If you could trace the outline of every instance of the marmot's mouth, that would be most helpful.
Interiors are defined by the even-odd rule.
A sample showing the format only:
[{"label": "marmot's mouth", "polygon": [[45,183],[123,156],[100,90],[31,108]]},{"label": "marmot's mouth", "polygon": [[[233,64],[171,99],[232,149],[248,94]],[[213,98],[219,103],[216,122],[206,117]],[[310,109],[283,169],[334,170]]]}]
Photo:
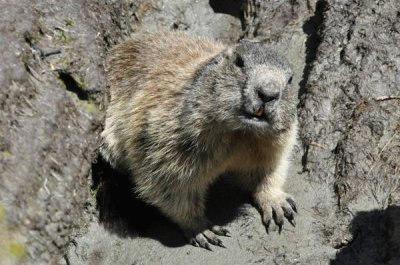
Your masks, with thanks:
[{"label": "marmot's mouth", "polygon": [[261,105],[258,109],[258,110],[255,111],[253,115],[259,118],[262,118],[264,114],[264,106]]},{"label": "marmot's mouth", "polygon": [[253,113],[249,112],[245,110],[243,112],[244,118],[251,120],[258,121],[268,121],[266,113],[265,115],[264,107],[260,107],[258,110]]},{"label": "marmot's mouth", "polygon": [[255,126],[260,127],[260,126],[264,127],[265,126],[270,125],[273,120],[273,117],[274,113],[264,109],[264,107],[262,107],[253,113],[250,113],[244,109],[241,116],[241,120],[246,124]]},{"label": "marmot's mouth", "polygon": [[244,117],[249,120],[260,121],[265,121],[266,123],[267,119],[264,113],[261,115],[260,116],[252,114],[245,113]]},{"label": "marmot's mouth", "polygon": [[252,113],[250,114],[245,112],[243,116],[241,118],[242,122],[248,125],[259,127],[263,127],[269,124],[265,114],[263,112],[263,115],[259,116],[255,115]]}]

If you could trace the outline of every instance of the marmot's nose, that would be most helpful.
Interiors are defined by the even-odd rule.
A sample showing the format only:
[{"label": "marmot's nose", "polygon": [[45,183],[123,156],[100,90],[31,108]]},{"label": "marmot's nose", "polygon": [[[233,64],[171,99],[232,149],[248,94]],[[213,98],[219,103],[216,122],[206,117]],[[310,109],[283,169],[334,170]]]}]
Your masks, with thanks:
[{"label": "marmot's nose", "polygon": [[260,99],[261,99],[263,103],[273,103],[279,99],[280,95],[280,90],[278,86],[273,84],[269,84],[265,86],[258,86],[256,90]]}]

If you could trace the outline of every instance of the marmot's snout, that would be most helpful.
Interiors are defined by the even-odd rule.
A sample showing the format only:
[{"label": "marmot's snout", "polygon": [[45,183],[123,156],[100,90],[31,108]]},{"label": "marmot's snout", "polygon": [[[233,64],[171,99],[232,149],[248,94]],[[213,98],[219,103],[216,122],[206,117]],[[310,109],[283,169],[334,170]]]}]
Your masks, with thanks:
[{"label": "marmot's snout", "polygon": [[253,88],[254,92],[254,96],[248,99],[248,102],[245,107],[246,111],[249,116],[254,116],[261,119],[261,118],[270,119],[274,112],[277,107],[279,100],[281,96],[281,88],[276,84],[270,83],[260,86]]},{"label": "marmot's snout", "polygon": [[256,87],[255,89],[257,93],[258,98],[260,99],[263,105],[273,107],[275,104],[280,98],[281,93],[281,89],[278,84],[274,82],[270,82],[265,85]]},{"label": "marmot's snout", "polygon": [[285,82],[283,81],[287,77],[278,75],[274,77],[268,75],[260,77],[259,73],[256,78],[248,82],[246,90],[249,92],[246,93],[247,97],[244,108],[247,116],[252,120],[266,121],[266,122],[270,123],[274,121],[279,112],[279,106],[282,96],[283,90],[287,88],[285,88]]},{"label": "marmot's snout", "polygon": [[258,98],[257,100],[257,104],[261,104],[261,106],[264,110],[266,112],[270,112],[274,110],[276,108],[281,95],[282,88],[275,82],[269,82],[263,86],[259,86],[255,88],[256,94]]}]

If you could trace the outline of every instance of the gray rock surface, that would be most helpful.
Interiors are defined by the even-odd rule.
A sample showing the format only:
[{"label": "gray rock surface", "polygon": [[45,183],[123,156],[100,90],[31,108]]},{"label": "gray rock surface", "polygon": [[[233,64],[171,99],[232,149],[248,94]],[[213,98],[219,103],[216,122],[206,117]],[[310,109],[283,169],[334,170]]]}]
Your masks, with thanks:
[{"label": "gray rock surface", "polygon": [[[392,212],[397,212],[400,204],[400,120],[399,116],[400,106],[399,90],[400,70],[400,62],[399,1],[323,1],[323,21],[317,34],[320,43],[309,71],[305,72],[304,89],[299,110],[302,127],[301,136],[305,149],[302,161],[311,181],[324,182],[330,187],[329,197],[336,199],[332,204],[323,203],[315,211],[331,213],[322,219],[321,229],[327,233],[327,238],[332,246],[341,250],[332,264],[383,264],[399,258],[399,236],[388,232],[393,223],[398,223],[398,218]],[[396,247],[397,251],[388,250]]]},{"label": "gray rock surface", "polygon": [[100,35],[102,22],[112,24],[95,14],[96,3],[85,3],[78,1],[2,1],[0,3],[0,57],[2,62],[0,68],[0,207],[2,214],[0,218],[0,264],[19,264],[23,261],[27,264],[51,264],[57,262],[74,234],[86,225],[88,220],[83,214],[88,206],[88,200],[90,193],[90,179],[91,163],[97,143],[96,138],[101,129],[102,113],[98,110],[101,102],[99,91],[104,88],[103,62],[104,54],[104,42]]},{"label": "gray rock surface", "polygon": [[[0,264],[294,264],[400,264],[400,61],[400,2],[396,0],[309,0],[305,1],[219,0],[174,1],[162,0],[122,0],[14,1],[0,0],[0,150]],[[250,204],[248,196],[223,181],[212,187],[208,205],[208,214],[213,221],[230,229],[232,237],[223,239],[227,248],[216,248],[211,252],[187,245],[179,230],[153,208],[136,199],[126,178],[111,169],[99,157],[96,161],[97,137],[102,128],[103,115],[107,100],[104,78],[104,59],[107,50],[134,31],[184,30],[192,34],[203,35],[231,44],[245,37],[264,39],[289,58],[295,70],[294,82],[299,90],[300,141],[293,158],[293,165],[286,189],[295,196],[299,206],[296,228],[286,226],[280,236],[276,230],[267,235],[257,212]]]}]

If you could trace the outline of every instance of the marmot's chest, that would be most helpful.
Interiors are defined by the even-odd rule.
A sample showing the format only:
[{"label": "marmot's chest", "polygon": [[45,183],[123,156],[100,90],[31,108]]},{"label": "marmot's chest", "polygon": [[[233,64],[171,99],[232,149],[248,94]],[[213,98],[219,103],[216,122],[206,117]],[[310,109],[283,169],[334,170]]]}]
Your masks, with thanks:
[{"label": "marmot's chest", "polygon": [[276,158],[279,157],[280,150],[279,146],[272,144],[272,142],[265,139],[260,139],[248,137],[236,137],[232,143],[232,148],[229,152],[227,157],[226,170],[251,170],[256,169],[262,167],[269,167],[273,166],[276,162]]}]

